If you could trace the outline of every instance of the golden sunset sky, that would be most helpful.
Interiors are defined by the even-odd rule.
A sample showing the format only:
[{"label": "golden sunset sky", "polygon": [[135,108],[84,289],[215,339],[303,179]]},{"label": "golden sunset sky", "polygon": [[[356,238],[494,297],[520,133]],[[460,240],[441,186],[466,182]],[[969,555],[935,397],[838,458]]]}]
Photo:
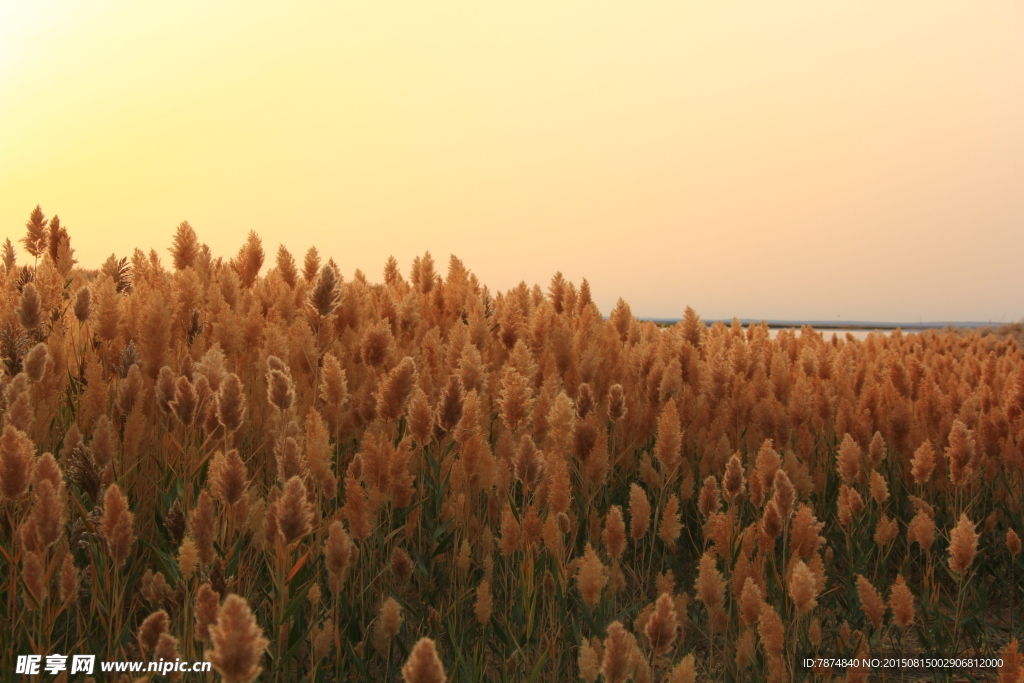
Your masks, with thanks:
[{"label": "golden sunset sky", "polygon": [[62,3],[1,1],[0,6],[0,238],[20,239],[33,206],[61,216],[83,266],[96,267],[110,254],[155,247],[165,259],[176,224],[187,219],[216,255],[233,256],[251,229],[262,237],[270,265],[280,242],[299,258],[313,244],[349,277],[358,267],[378,282],[385,259],[393,253],[406,273],[414,256],[429,250],[443,273],[453,252],[493,290],[549,281],[555,272],[590,281],[597,304],[606,315],[621,295],[640,316],[678,317],[688,304],[705,317],[901,321],[1013,321],[1024,316],[1024,3],[943,1],[760,2],[606,2]]}]

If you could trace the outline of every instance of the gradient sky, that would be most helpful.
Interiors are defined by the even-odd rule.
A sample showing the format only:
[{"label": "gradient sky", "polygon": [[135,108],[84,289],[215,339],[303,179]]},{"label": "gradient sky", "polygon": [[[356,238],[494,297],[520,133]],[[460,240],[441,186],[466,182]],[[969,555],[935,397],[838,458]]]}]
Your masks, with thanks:
[{"label": "gradient sky", "polygon": [[392,253],[407,274],[412,257],[429,249],[443,273],[453,252],[493,290],[549,281],[555,271],[588,281],[604,314],[623,296],[638,316],[678,317],[689,304],[706,318],[1012,321],[1024,316],[1024,2],[867,1],[843,2],[609,2],[111,3],[0,2],[0,238],[20,239],[32,207],[61,215],[83,266],[97,267],[108,254],[154,247],[166,258],[175,226],[186,218],[217,255],[233,256],[251,228],[261,235],[270,260],[282,241],[299,258],[313,243],[349,276],[358,267],[376,281]]}]

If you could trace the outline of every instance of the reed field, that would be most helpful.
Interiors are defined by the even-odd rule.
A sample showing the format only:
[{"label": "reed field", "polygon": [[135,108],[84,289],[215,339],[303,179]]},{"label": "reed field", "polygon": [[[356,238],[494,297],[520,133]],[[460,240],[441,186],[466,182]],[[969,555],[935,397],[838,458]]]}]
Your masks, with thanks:
[{"label": "reed field", "polygon": [[863,666],[804,666],[807,657],[998,658],[1002,666],[885,674],[885,680],[1024,680],[1020,651],[1024,362],[1015,336],[952,332],[840,338],[806,329],[769,336],[766,325],[705,325],[692,309],[669,328],[638,320],[623,300],[603,318],[584,279],[492,292],[455,256],[443,268],[425,253],[404,273],[392,258],[380,276],[344,275],[328,254],[268,253],[253,232],[232,259],[216,257],[183,222],[167,251],[112,255],[97,272],[77,267],[68,230],[36,208],[23,238],[3,244],[0,277],[0,671],[12,677],[17,655],[86,652],[111,660],[207,660],[213,671],[171,675],[181,681],[578,681],[620,682],[883,680]]}]

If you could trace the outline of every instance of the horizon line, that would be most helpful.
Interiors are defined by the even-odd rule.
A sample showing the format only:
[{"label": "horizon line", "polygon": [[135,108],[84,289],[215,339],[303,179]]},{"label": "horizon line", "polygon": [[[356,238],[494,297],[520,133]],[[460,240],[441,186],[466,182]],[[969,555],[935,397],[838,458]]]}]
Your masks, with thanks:
[{"label": "horizon line", "polygon": [[[1009,325],[1015,323],[971,321],[892,322],[872,321],[790,320],[768,319],[737,318],[743,326],[756,325],[764,323],[770,328],[774,329],[810,327],[818,329],[911,330],[943,329],[948,327],[961,328],[980,328]],[[652,317],[638,317],[639,320],[661,324],[675,324],[681,322],[682,318]],[[702,321],[710,326],[718,321],[729,326],[734,319],[710,319]]]}]

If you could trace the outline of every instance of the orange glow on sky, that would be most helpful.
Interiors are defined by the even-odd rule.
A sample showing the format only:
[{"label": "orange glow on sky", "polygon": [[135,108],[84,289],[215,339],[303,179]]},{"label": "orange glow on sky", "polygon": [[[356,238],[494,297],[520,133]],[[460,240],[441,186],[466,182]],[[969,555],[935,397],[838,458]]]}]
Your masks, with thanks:
[{"label": "orange glow on sky", "polygon": [[406,272],[413,257],[429,249],[443,273],[452,252],[493,289],[548,282],[556,270],[577,282],[586,276],[604,314],[621,295],[640,316],[678,317],[689,304],[705,317],[916,321],[975,320],[1005,322],[1024,318],[1024,5],[1018,2],[867,1],[848,2],[698,3],[370,2],[340,3],[0,3],[0,238],[20,239],[32,207],[61,215],[82,265],[96,268],[109,253],[156,247],[165,258],[175,226],[186,218],[217,255],[233,256],[251,228],[262,236],[269,261],[281,242],[299,258],[313,243],[349,276],[359,267],[376,281],[392,253]]}]

